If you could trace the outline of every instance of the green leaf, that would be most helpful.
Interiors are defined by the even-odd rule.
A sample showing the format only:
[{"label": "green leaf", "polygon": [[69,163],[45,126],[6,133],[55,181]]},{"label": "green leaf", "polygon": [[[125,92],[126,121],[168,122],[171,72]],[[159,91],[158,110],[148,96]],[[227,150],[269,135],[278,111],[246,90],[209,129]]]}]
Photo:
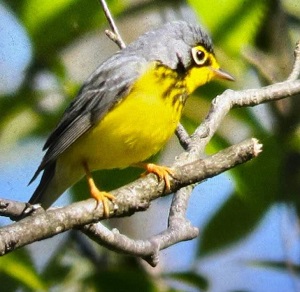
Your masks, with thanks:
[{"label": "green leaf", "polygon": [[[266,210],[261,209],[257,210],[249,208],[247,201],[243,200],[238,194],[234,193],[230,197],[223,205],[203,229],[201,235],[201,243],[198,251],[200,257],[216,252],[231,245],[240,240],[250,233],[259,222]],[[264,209],[268,209],[266,205]]]},{"label": "green leaf", "polygon": [[260,25],[261,21],[264,16],[265,9],[269,6],[269,1],[254,0],[238,1],[233,0],[223,1],[217,1],[218,3],[212,6],[211,1],[199,0],[189,0],[189,2],[198,14],[203,22],[209,29],[213,36],[214,43],[220,46],[227,51],[235,54],[240,52],[240,50],[243,46],[248,45],[253,42]]},{"label": "green leaf", "polygon": [[252,266],[256,267],[272,269],[281,271],[286,272],[290,274],[292,270],[293,273],[297,273],[298,277],[300,274],[300,266],[292,263],[289,260],[288,264],[285,260],[285,262],[279,261],[269,261],[265,260],[267,261],[248,261],[247,263],[251,265]]},{"label": "green leaf", "polygon": [[44,25],[49,20],[54,18],[62,12],[67,10],[71,5],[79,1],[71,0],[65,0],[55,1],[47,0],[43,1],[33,0],[27,0],[22,13],[23,15],[23,21],[27,28],[29,32],[33,34],[40,29],[40,27]]},{"label": "green leaf", "polygon": [[165,276],[178,281],[181,283],[187,284],[202,291],[207,291],[209,287],[209,283],[207,279],[201,275],[192,271],[187,271],[189,272],[182,272],[166,274]]},{"label": "green leaf", "polygon": [[[70,251],[71,247],[70,241],[66,240],[63,244],[60,245],[55,254],[52,256],[42,272],[42,277],[44,278],[47,283],[49,287],[55,285],[62,285],[66,280],[68,277],[72,268],[64,263],[64,257],[66,257]],[[79,260],[77,255],[76,254],[73,264],[77,264],[79,263],[75,263],[75,259]]]},{"label": "green leaf", "polygon": [[[0,274],[4,274],[19,286],[26,287],[33,291],[45,291],[46,287],[34,268],[33,264],[25,249],[21,249],[2,257],[0,263]],[[3,283],[1,279],[1,286]]]},{"label": "green leaf", "polygon": [[98,291],[127,291],[136,292],[140,291],[147,292],[158,291],[151,279],[146,273],[144,273],[142,269],[137,270],[133,268],[128,267],[127,269],[122,269],[110,271],[101,271],[96,274],[91,280],[96,286]]}]

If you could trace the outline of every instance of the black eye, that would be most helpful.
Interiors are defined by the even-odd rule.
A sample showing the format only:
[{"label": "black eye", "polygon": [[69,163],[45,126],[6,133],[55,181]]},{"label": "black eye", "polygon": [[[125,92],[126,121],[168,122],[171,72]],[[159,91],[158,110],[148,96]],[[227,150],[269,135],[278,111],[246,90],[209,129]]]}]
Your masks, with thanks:
[{"label": "black eye", "polygon": [[196,48],[192,48],[192,56],[194,60],[197,65],[202,65],[206,62],[207,56],[205,52],[206,51],[204,51],[199,48],[195,47]]}]

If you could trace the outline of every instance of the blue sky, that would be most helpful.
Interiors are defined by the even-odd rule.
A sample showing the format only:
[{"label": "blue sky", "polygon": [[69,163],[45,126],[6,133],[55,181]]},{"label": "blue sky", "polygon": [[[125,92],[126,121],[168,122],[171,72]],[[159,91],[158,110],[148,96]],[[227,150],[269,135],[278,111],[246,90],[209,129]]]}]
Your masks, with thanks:
[{"label": "blue sky", "polygon": [[23,78],[22,70],[26,69],[31,57],[31,50],[30,41],[26,35],[26,33],[21,25],[17,22],[15,20],[14,16],[7,11],[1,4],[0,6],[0,73],[0,92],[11,92],[17,89],[19,85]]}]

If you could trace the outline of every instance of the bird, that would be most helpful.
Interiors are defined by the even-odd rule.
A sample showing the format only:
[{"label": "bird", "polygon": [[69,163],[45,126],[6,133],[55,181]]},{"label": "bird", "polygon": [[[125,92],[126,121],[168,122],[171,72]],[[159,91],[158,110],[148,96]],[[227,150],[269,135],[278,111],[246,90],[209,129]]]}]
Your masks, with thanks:
[{"label": "bird", "polygon": [[143,167],[147,173],[155,173],[160,180],[164,180],[166,188],[170,187],[169,177],[174,174],[171,168],[151,163],[144,162],[159,151],[166,143],[175,131],[180,121],[183,108],[189,95],[197,88],[216,78],[233,81],[233,77],[221,68],[216,59],[211,38],[200,25],[181,21],[173,21],[147,32],[143,34],[123,49],[119,50],[100,65],[83,84],[77,95],[67,108],[58,124],[46,141],[43,148],[45,155],[29,183],[30,185],[38,176],[42,172],[41,180],[29,201],[30,204],[40,204],[43,208],[47,209],[69,188],[85,176],[91,196],[96,199],[97,206],[102,203],[104,216],[109,217],[109,202],[116,198],[108,192],[100,191],[93,178],[92,172],[101,169],[121,169],[131,166]]}]

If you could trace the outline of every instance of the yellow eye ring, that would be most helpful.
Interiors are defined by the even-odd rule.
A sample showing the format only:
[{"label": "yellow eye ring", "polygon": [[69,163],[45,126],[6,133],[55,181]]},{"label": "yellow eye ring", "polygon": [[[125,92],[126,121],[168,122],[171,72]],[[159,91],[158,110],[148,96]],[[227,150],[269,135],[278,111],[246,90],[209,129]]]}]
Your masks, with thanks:
[{"label": "yellow eye ring", "polygon": [[207,58],[207,56],[206,52],[197,47],[193,47],[195,48],[192,48],[192,54],[193,60],[194,60],[196,64],[201,66],[202,65],[206,62]]}]

